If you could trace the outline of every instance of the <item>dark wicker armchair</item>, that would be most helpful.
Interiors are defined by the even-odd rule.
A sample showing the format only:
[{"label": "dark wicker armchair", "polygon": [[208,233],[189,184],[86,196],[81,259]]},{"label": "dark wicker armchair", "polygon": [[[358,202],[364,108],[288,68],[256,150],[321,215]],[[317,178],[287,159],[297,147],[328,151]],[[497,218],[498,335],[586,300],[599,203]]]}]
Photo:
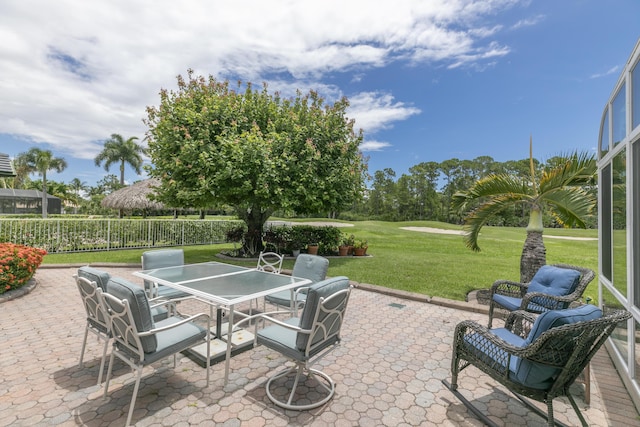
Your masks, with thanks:
[{"label": "dark wicker armchair", "polygon": [[555,264],[542,266],[529,283],[521,283],[505,280],[497,280],[492,286],[490,292],[489,323],[487,327],[491,328],[496,309],[511,311],[518,310],[523,310],[535,313],[541,313],[551,310],[568,308],[571,303],[580,299],[589,283],[594,279],[595,274],[591,269],[564,264]]},{"label": "dark wicker armchair", "polygon": [[[463,321],[456,326],[452,361],[452,383],[443,382],[467,408],[488,425],[494,425],[488,418],[457,391],[460,371],[472,365],[479,369],[503,385],[531,409],[547,419],[549,427],[554,425],[553,398],[566,396],[577,414],[583,426],[587,425],[568,389],[613,331],[618,323],[630,318],[630,314],[622,310],[609,310],[604,314],[594,305],[583,305],[577,308],[549,311],[539,315],[517,310],[508,315],[505,328],[489,329],[475,322]],[[526,397],[547,404],[547,415],[528,402]]]}]

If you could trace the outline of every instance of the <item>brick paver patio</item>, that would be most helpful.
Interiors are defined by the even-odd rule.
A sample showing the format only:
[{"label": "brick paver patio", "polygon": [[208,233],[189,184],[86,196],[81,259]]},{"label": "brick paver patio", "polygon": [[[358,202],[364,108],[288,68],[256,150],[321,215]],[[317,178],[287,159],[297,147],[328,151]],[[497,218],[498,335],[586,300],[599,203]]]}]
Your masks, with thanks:
[{"label": "brick paver patio", "polygon": [[[261,346],[232,358],[230,385],[223,389],[223,364],[213,365],[210,387],[205,387],[205,370],[185,356],[179,355],[177,368],[169,359],[146,368],[132,421],[140,426],[277,426],[298,425],[321,426],[476,426],[483,425],[442,385],[441,380],[450,378],[451,344],[455,325],[464,318],[486,323],[486,314],[465,310],[465,303],[451,302],[449,307],[366,290],[364,286],[353,290],[343,332],[343,344],[319,363],[337,383],[336,395],[328,404],[315,410],[300,412],[283,410],[273,405],[264,391],[265,381],[283,365],[284,357]],[[72,277],[77,267],[67,267],[40,268],[36,275],[38,285],[30,294],[0,304],[0,426],[64,425],[119,426],[124,424],[133,387],[130,369],[118,363],[106,400],[102,398],[102,388],[96,385],[102,346],[90,335],[84,369],[78,363],[85,321],[79,294]],[[591,405],[586,407],[581,386],[575,385],[577,400],[590,424],[596,426],[628,426],[640,424],[638,416],[605,351],[601,349],[593,364]],[[460,383],[466,397],[491,416],[498,425],[543,426],[543,420],[528,411],[502,387],[473,367],[461,373]],[[578,420],[568,402],[561,399],[555,401],[557,419],[570,425],[576,425]],[[114,275],[141,282],[130,274],[138,267],[102,267]],[[183,306],[180,310],[193,309],[204,311],[207,307]],[[601,386],[615,393],[602,393]]]}]

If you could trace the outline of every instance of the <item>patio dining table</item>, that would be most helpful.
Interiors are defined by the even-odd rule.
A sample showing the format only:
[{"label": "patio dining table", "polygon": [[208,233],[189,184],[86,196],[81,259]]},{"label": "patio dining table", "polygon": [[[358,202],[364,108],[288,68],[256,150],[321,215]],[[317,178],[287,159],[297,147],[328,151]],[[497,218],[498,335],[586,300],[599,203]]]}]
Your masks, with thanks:
[{"label": "patio dining table", "polygon": [[[245,331],[234,331],[234,314],[246,315],[236,310],[237,306],[279,291],[290,290],[293,298],[294,289],[312,283],[307,279],[262,271],[255,269],[212,261],[201,263],[153,269],[134,272],[133,275],[149,281],[168,286],[192,295],[197,299],[209,305],[211,310],[216,307],[215,335],[209,343],[203,345],[216,345],[212,352],[212,358],[216,363],[224,353],[225,373],[224,383],[227,384],[229,373],[229,362],[232,355],[232,347],[237,346],[252,347],[253,335]],[[199,349],[193,349],[201,359],[206,360],[206,347]],[[228,311],[227,328],[225,333],[222,322],[223,311]]]}]

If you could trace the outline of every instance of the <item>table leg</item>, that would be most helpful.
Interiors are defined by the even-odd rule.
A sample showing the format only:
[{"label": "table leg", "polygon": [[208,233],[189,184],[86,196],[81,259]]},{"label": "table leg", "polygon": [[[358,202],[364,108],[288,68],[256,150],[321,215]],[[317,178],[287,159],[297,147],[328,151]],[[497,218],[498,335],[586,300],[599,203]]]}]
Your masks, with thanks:
[{"label": "table leg", "polygon": [[226,386],[228,382],[230,364],[232,345],[233,320],[234,311],[234,307],[232,304],[229,308],[228,327],[227,343],[227,347],[225,361],[225,370],[224,385]]}]

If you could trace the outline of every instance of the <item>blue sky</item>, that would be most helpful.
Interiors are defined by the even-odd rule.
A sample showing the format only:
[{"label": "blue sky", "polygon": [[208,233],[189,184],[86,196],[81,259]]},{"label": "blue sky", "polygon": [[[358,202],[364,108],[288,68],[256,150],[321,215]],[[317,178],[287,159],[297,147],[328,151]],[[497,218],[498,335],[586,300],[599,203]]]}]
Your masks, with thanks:
[{"label": "blue sky", "polygon": [[[533,135],[534,155],[541,160],[573,150],[595,150],[602,112],[626,60],[640,36],[638,0],[437,0],[353,1],[233,0],[140,1],[4,0],[0,6],[0,152],[14,156],[33,147],[50,150],[69,163],[64,173],[50,173],[47,178],[69,183],[75,176],[92,186],[107,173],[92,162],[111,133],[145,138],[145,106],[158,105],[160,89],[174,89],[177,76],[191,67],[198,74],[267,84],[285,95],[317,89],[329,102],[346,95],[352,103],[348,113],[364,131],[365,141],[360,150],[369,158],[369,172],[391,167],[399,176],[420,162],[466,159],[487,155],[499,161],[527,158],[529,137]],[[143,178],[128,169],[125,176],[130,183]],[[108,172],[118,175],[117,166]]]}]

